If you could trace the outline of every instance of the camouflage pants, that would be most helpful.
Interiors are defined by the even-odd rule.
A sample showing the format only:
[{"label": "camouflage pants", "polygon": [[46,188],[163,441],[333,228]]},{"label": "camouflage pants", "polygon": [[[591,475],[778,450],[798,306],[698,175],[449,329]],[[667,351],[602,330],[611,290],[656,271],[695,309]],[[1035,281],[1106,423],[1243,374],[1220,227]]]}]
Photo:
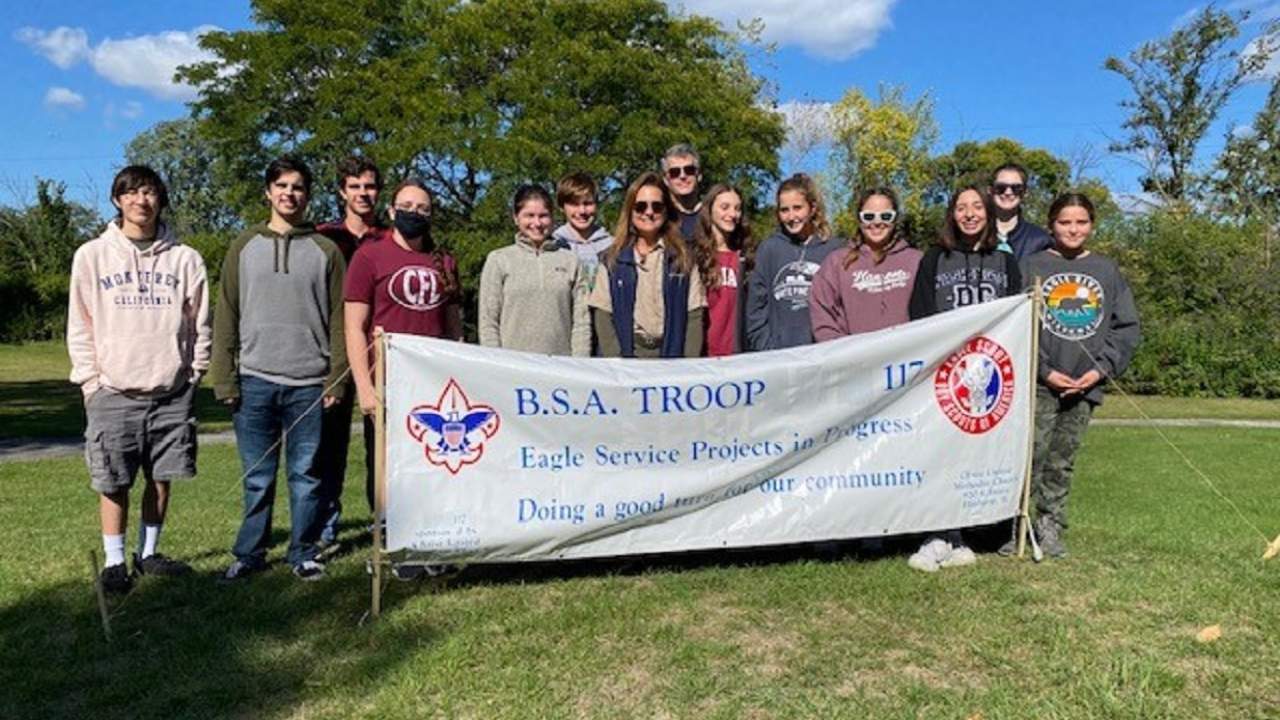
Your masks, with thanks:
[{"label": "camouflage pants", "polygon": [[1073,473],[1075,456],[1091,418],[1093,406],[1078,396],[1064,401],[1046,388],[1037,385],[1035,408],[1035,437],[1031,491],[1033,504],[1042,522],[1050,518],[1061,530],[1067,527],[1066,504]]}]

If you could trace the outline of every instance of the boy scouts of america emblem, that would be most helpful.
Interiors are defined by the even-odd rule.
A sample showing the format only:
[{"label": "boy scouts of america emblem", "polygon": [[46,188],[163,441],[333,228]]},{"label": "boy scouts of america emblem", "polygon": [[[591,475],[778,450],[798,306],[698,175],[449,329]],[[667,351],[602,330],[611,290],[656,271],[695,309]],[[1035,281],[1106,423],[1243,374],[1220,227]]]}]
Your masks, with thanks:
[{"label": "boy scouts of america emblem", "polygon": [[498,414],[489,404],[472,404],[462,389],[451,377],[434,405],[421,405],[412,409],[406,419],[408,433],[423,446],[427,463],[445,468],[455,476],[464,466],[478,462],[483,454],[485,443],[497,433],[501,422]]},{"label": "boy scouts of america emblem", "polygon": [[935,374],[934,387],[935,397],[944,415],[963,432],[975,435],[984,433],[995,427],[1009,411],[1014,396],[1014,372],[1011,355],[1000,345],[987,337],[979,336],[970,340],[945,360]]}]

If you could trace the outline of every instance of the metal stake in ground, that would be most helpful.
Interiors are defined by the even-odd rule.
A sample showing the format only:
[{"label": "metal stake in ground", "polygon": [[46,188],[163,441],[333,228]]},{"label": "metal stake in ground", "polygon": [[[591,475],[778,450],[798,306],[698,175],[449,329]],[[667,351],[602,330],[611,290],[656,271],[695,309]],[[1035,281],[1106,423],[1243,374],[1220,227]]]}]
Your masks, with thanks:
[{"label": "metal stake in ground", "polygon": [[88,554],[90,566],[91,578],[94,586],[104,637],[109,644],[112,640],[108,608],[106,603],[105,592],[101,582],[101,574],[96,555],[96,551],[89,549]]}]

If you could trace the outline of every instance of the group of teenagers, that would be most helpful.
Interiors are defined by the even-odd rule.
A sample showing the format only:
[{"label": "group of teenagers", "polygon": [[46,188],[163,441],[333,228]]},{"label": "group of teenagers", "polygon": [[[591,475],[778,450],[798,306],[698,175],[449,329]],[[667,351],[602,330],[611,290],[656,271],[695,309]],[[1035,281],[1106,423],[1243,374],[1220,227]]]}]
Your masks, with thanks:
[{"label": "group of teenagers", "polygon": [[[204,263],[196,251],[180,243],[162,217],[169,201],[164,181],[148,166],[126,166],[113,180],[110,199],[119,212],[100,236],[77,249],[71,274],[67,345],[86,410],[85,451],[92,489],[98,493],[105,559],[99,582],[110,593],[127,593],[138,575],[182,575],[191,566],[157,551],[173,481],[196,475],[194,390],[207,372],[217,400],[230,406],[243,473],[243,517],[222,582],[237,583],[267,568],[277,471],[283,445],[291,521],[286,561],[303,581],[320,579],[339,542],[342,492],[354,409],[364,418],[367,502],[374,510],[373,415],[377,407],[371,348],[373,329],[462,341],[463,313],[457,262],[432,233],[433,194],[420,178],[406,178],[385,195],[381,173],[369,159],[353,155],[337,164],[337,190],[344,217],[318,226],[306,221],[313,179],[307,165],[287,156],[270,163],[263,177],[270,220],[245,230],[227,249],[212,315]],[[1095,207],[1083,193],[1063,193],[1049,207],[1049,233],[1021,217],[1028,173],[1015,163],[998,167],[987,184],[964,185],[952,193],[940,235],[923,253],[905,237],[898,195],[889,187],[863,189],[855,198],[857,228],[849,240],[834,237],[819,187],[799,173],[782,182],[775,193],[777,229],[757,243],[744,213],[744,193],[725,183],[701,192],[702,170],[697,150],[683,143],[664,152],[657,172],[643,172],[627,187],[615,226],[605,229],[598,212],[599,188],[591,176],[578,172],[559,179],[554,195],[535,183],[519,187],[512,200],[513,242],[488,254],[481,272],[476,324],[481,345],[545,354],[637,358],[711,357],[800,346],[868,332],[1022,292],[1038,277],[1043,298],[1033,469],[1034,533],[1048,556],[1064,557],[1067,500],[1076,451],[1107,379],[1123,373],[1140,339],[1136,306],[1116,263],[1089,250]],[[975,562],[964,530],[928,535],[907,563],[925,572]],[[145,480],[137,548],[130,565],[125,553],[129,492],[140,471]]]}]

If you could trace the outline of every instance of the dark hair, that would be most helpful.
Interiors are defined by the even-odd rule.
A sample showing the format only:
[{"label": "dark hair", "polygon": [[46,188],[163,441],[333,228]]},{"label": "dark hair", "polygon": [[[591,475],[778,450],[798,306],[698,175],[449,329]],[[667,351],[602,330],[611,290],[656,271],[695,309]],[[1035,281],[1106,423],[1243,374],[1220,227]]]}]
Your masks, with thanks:
[{"label": "dark hair", "polygon": [[1051,234],[1053,225],[1061,211],[1069,207],[1080,207],[1085,209],[1091,222],[1095,222],[1095,207],[1091,200],[1085,194],[1077,192],[1068,192],[1058,195],[1050,206],[1047,214],[1049,227]]},{"label": "dark hair", "polygon": [[556,200],[557,206],[562,207],[571,202],[581,202],[588,199],[596,200],[599,193],[598,185],[592,176],[585,172],[580,171],[566,175],[559,180],[556,187]]},{"label": "dark hair", "polygon": [[[148,166],[140,165],[130,165],[121,169],[114,177],[111,187],[111,197],[113,201],[128,192],[144,187],[153,187],[158,195],[158,211],[163,211],[169,206],[169,199],[167,189],[157,172]],[[122,218],[122,210],[117,206],[117,219]]]},{"label": "dark hair", "polygon": [[[713,220],[713,206],[717,197],[726,193],[735,193],[741,202],[745,196],[735,187],[726,183],[719,183],[712,186],[703,198],[694,231],[693,248],[696,264],[702,277],[704,288],[719,287],[720,277],[716,270],[716,253],[715,226]],[[747,249],[751,240],[751,230],[744,210],[734,231],[724,238],[729,249],[742,253]]]},{"label": "dark hair", "polygon": [[269,188],[280,176],[288,172],[298,172],[302,177],[305,191],[310,197],[313,179],[312,173],[308,166],[300,159],[286,155],[273,160],[266,169],[264,177],[264,186]]},{"label": "dark hair", "polygon": [[781,195],[785,192],[800,192],[814,209],[809,221],[812,225],[817,236],[824,239],[831,236],[831,230],[821,192],[816,182],[808,175],[801,173],[796,173],[781,183],[776,193],[775,202],[780,203]]},{"label": "dark hair", "polygon": [[[442,291],[446,296],[453,297],[457,295],[460,289],[459,281],[456,275],[448,270],[444,260],[444,253],[436,242],[429,226],[424,241],[424,248],[428,249],[436,264],[444,284]],[[424,180],[416,176],[409,176],[396,185],[389,198],[390,205],[389,210],[394,210],[394,203],[400,192],[407,188],[415,188],[426,193],[434,209],[435,198],[434,194],[426,184]]]},{"label": "dark hair", "polygon": [[341,189],[345,187],[345,182],[348,177],[358,177],[368,172],[372,172],[375,177],[375,183],[380,190],[382,186],[382,177],[378,166],[370,159],[362,156],[350,155],[339,161],[336,167],[337,186]]},{"label": "dark hair", "polygon": [[674,217],[675,205],[670,191],[657,173],[649,171],[638,176],[627,189],[621,208],[612,243],[604,252],[603,259],[610,271],[616,266],[616,260],[622,249],[635,242],[636,234],[631,223],[631,214],[639,191],[645,187],[653,187],[659,190],[666,208],[664,221],[659,233],[665,243],[666,251],[674,260],[681,272],[688,273],[693,270],[693,258],[680,232]]},{"label": "dark hair", "polygon": [[990,184],[994,185],[996,178],[1001,172],[1008,171],[1012,171],[1016,172],[1020,175],[1022,183],[1027,183],[1029,178],[1028,170],[1022,165],[1015,162],[1005,162],[993,171],[990,178]]},{"label": "dark hair", "polygon": [[[880,196],[887,198],[891,203],[893,210],[897,215],[888,241],[883,248],[873,249],[873,253],[875,264],[880,264],[896,244],[905,240],[900,204],[897,194],[890,188],[886,186],[864,189],[857,197],[854,205],[855,213],[861,213],[863,207],[870,198]],[[849,242],[850,251],[844,260],[843,267],[847,270],[858,260],[860,248],[866,243],[863,233],[860,218]]]},{"label": "dark hair", "polygon": [[[945,221],[940,232],[939,243],[948,253],[962,246],[961,240],[964,236],[955,219],[955,211],[960,195],[971,190],[979,195],[985,211],[985,224],[979,235],[977,250],[984,253],[994,251],[998,245],[998,241],[994,200],[988,189],[972,184],[957,188],[948,202]],[[965,242],[965,251],[969,249]]]},{"label": "dark hair", "polygon": [[514,195],[512,205],[512,210],[513,214],[518,214],[525,204],[532,200],[542,200],[549,213],[554,206],[552,202],[550,194],[541,186],[536,184],[525,184],[518,187]]}]

